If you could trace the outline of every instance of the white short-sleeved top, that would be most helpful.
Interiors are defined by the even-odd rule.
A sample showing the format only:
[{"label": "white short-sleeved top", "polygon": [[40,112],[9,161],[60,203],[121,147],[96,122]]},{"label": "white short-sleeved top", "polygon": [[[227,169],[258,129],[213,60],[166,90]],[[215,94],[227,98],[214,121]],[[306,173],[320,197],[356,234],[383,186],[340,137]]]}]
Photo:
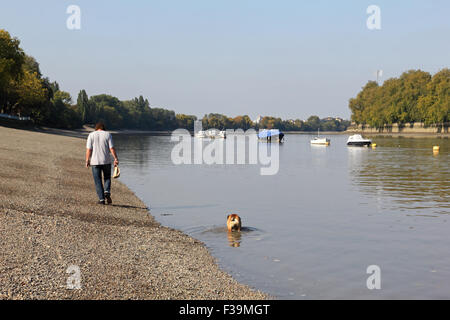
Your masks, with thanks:
[{"label": "white short-sleeved top", "polygon": [[91,162],[89,163],[94,166],[97,165],[106,165],[112,163],[112,159],[110,149],[114,147],[112,136],[109,132],[99,130],[94,132],[90,133],[87,140],[87,149],[92,150]]}]

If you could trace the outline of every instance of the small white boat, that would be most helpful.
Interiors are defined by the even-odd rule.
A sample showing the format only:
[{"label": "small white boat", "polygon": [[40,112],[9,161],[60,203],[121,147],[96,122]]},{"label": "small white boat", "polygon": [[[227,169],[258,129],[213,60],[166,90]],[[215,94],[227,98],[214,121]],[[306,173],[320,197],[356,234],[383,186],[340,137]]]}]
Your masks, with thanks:
[{"label": "small white boat", "polygon": [[225,139],[226,137],[226,132],[224,131],[220,131],[215,129],[211,129],[206,132],[207,137],[211,139],[218,139],[222,138]]},{"label": "small white boat", "polygon": [[199,131],[195,133],[195,137],[198,138],[206,138],[207,136],[206,131]]},{"label": "small white boat", "polygon": [[220,131],[215,129],[211,129],[211,130],[202,131],[198,131],[195,135],[195,137],[200,138],[221,139],[219,138],[225,139],[226,137],[226,131]]},{"label": "small white boat", "polygon": [[318,131],[318,136],[311,140],[311,144],[316,145],[326,145],[326,146],[330,145],[330,139],[326,138],[320,138],[320,128]]},{"label": "small white boat", "polygon": [[369,146],[372,144],[372,140],[363,138],[360,134],[356,134],[349,137],[347,143],[348,146]]},{"label": "small white boat", "polygon": [[325,138],[315,137],[312,141],[311,139],[311,144],[316,145],[326,145],[326,146],[330,145],[330,139]]}]

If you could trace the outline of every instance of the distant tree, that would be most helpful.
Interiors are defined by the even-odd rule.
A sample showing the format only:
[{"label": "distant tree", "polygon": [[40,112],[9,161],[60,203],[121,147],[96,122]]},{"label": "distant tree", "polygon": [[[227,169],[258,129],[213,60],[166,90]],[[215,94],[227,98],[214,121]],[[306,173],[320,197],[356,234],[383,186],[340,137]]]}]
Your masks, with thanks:
[{"label": "distant tree", "polygon": [[5,113],[12,113],[11,107],[12,108],[9,97],[10,91],[13,89],[12,86],[17,85],[17,82],[22,75],[23,71],[23,66],[25,58],[25,55],[23,51],[20,47],[20,41],[16,38],[12,38],[8,32],[0,28],[0,110]]},{"label": "distant tree", "polygon": [[306,122],[305,125],[307,131],[316,131],[320,128],[321,122],[319,117],[317,116],[310,116]]},{"label": "distant tree", "polygon": [[419,97],[417,107],[419,115],[420,114],[423,121],[427,125],[439,123],[445,123],[450,122],[450,69],[446,68],[435,74],[427,85],[427,95]]},{"label": "distant tree", "polygon": [[202,120],[202,124],[204,129],[214,128],[217,129],[223,129],[232,128],[233,126],[233,120],[228,117],[224,115],[215,113],[210,113],[212,114],[205,115]]},{"label": "distant tree", "polygon": [[33,113],[33,109],[37,107],[41,106],[45,104],[47,100],[47,92],[43,85],[42,81],[39,78],[37,73],[32,73],[28,71],[24,71],[22,77],[18,80],[12,82],[11,98],[15,103],[11,106],[11,111],[17,114],[29,116]]},{"label": "distant tree", "polygon": [[152,108],[150,112],[151,112],[152,124],[151,129],[154,130],[173,130],[177,128],[177,121],[176,116],[174,111],[164,109],[160,108]]},{"label": "distant tree", "polygon": [[150,108],[150,104],[148,100],[143,98],[142,94],[139,98],[135,98],[134,101],[135,106],[138,111],[138,112],[143,113],[149,110]]},{"label": "distant tree", "polygon": [[253,127],[254,125],[253,121],[252,121],[248,115],[243,115],[245,116],[238,116],[232,119],[231,120],[232,125],[233,129],[241,129],[245,131]]},{"label": "distant tree", "polygon": [[394,123],[403,124],[415,122],[423,122],[427,124],[434,124],[448,122],[448,112],[450,83],[449,69],[443,69],[432,77],[429,73],[419,70],[412,70],[405,72],[398,78],[387,79],[381,87],[374,82],[369,82],[355,98],[350,99],[349,106],[352,112],[352,120],[359,124],[369,124],[370,126],[380,128]]},{"label": "distant tree", "polygon": [[52,82],[51,82],[49,78],[44,78],[43,80],[44,84],[44,88],[45,87],[48,89],[49,93],[49,99],[52,99],[56,92],[60,91],[60,89],[59,85],[56,81]]},{"label": "distant tree", "polygon": [[84,124],[88,123],[92,120],[92,108],[90,105],[88,96],[85,90],[81,90],[78,96],[77,103],[78,111],[81,116],[82,121]]},{"label": "distant tree", "polygon": [[194,130],[194,124],[197,119],[197,117],[196,116],[181,114],[177,114],[176,117],[177,127],[179,128],[183,128],[189,130]]},{"label": "distant tree", "polygon": [[24,65],[23,65],[25,70],[31,73],[35,73],[40,80],[42,76],[42,75],[39,64],[35,59],[35,58],[31,56],[25,55],[24,60]]},{"label": "distant tree", "polygon": [[119,128],[124,127],[125,123],[124,119],[128,117],[128,113],[122,102],[117,98],[111,95],[101,94],[102,95],[91,96],[88,102],[89,118],[90,122],[94,123],[98,121],[103,120],[108,127],[113,128]]},{"label": "distant tree", "polygon": [[72,99],[69,93],[62,91],[57,90],[51,100],[51,116],[47,120],[47,124],[53,127],[61,128],[74,129],[81,127],[83,123],[82,122],[81,116],[78,112],[78,108],[77,105],[71,107]]},{"label": "distant tree", "polygon": [[281,118],[277,118],[268,116],[266,116],[262,118],[259,124],[259,127],[263,129],[278,129],[283,130],[282,122]]}]

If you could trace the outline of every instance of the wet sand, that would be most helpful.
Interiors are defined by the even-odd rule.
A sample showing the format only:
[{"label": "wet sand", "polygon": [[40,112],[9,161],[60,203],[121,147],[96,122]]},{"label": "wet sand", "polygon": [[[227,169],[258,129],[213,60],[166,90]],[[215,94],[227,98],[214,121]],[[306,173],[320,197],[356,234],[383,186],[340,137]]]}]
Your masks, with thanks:
[{"label": "wet sand", "polygon": [[[267,295],[239,283],[220,269],[203,244],[179,231],[164,227],[155,221],[144,204],[124,185],[114,179],[112,188],[113,206],[98,206],[91,171],[84,167],[85,140],[65,135],[58,135],[0,127],[0,299],[225,299],[268,299]],[[81,290],[68,289],[66,280],[73,275],[67,272],[70,265],[79,267],[81,278]]]}]

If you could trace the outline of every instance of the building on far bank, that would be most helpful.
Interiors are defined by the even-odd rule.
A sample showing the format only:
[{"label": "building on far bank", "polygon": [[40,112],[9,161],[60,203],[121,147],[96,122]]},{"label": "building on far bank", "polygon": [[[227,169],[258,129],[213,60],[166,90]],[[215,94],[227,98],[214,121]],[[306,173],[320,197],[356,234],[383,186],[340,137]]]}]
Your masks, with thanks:
[{"label": "building on far bank", "polygon": [[328,117],[321,120],[324,121],[336,121],[340,122],[345,121],[342,118],[338,117]]},{"label": "building on far bank", "polygon": [[259,115],[255,121],[254,119],[254,122],[255,124],[259,124],[261,121],[263,117]]}]

